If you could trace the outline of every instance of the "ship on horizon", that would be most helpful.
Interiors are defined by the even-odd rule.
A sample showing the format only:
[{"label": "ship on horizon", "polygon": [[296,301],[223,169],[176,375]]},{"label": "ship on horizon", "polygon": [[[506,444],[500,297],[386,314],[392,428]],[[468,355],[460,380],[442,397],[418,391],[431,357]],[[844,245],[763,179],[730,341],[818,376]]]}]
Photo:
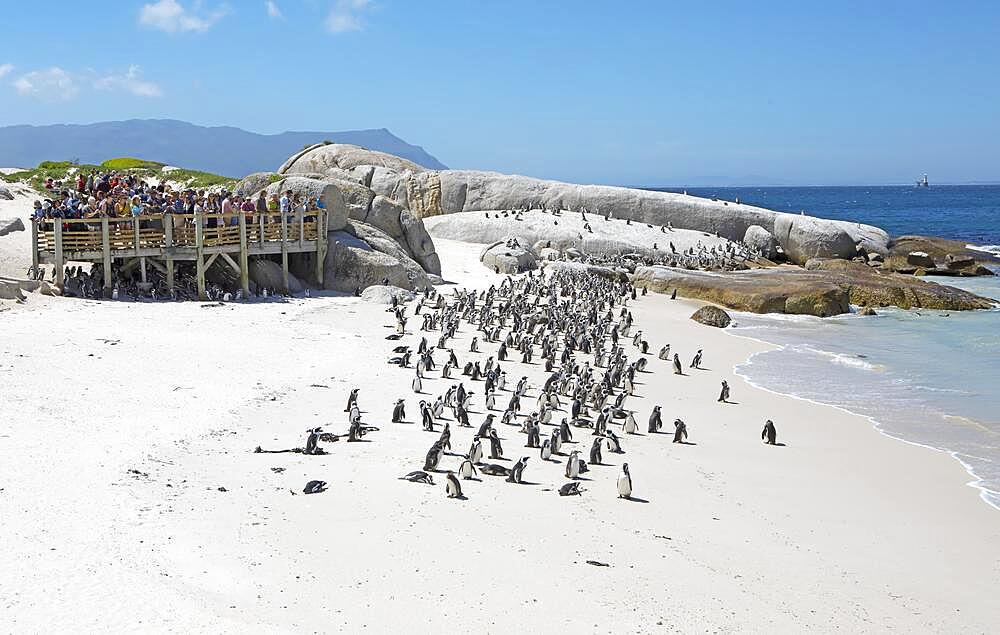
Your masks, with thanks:
[{"label": "ship on horizon", "polygon": [[922,178],[916,181],[916,187],[929,187],[928,175],[925,173]]}]

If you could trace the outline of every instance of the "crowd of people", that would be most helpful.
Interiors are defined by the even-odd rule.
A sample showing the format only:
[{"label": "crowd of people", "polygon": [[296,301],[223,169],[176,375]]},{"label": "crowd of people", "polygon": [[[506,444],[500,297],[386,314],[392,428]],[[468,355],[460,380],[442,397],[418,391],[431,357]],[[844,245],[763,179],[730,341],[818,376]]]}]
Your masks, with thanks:
[{"label": "crowd of people", "polygon": [[325,208],[322,200],[302,197],[290,191],[268,195],[262,190],[256,197],[240,196],[223,189],[216,191],[188,188],[174,189],[166,180],[154,185],[133,174],[113,171],[78,174],[74,187],[71,183],[59,184],[50,178],[45,181],[45,188],[53,195],[34,203],[33,217],[40,221],[55,219],[126,218],[146,218],[163,214],[191,215],[206,214],[205,225],[210,228],[227,224],[237,225],[240,212],[244,214],[249,222],[253,222],[257,215],[272,217],[278,214],[291,215],[299,212],[308,213]]}]

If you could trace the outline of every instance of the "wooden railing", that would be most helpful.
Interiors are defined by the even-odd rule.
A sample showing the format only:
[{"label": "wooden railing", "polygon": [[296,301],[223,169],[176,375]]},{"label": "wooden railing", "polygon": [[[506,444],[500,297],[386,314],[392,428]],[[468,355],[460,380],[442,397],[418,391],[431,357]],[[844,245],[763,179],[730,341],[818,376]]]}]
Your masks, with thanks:
[{"label": "wooden railing", "polygon": [[[132,218],[107,218],[109,248],[114,251],[172,247],[197,247],[197,217],[192,214],[158,214]],[[37,248],[40,252],[56,253],[56,223],[61,225],[62,252],[67,253],[101,252],[104,248],[103,229],[104,218],[87,219],[43,219],[37,221]],[[238,215],[204,214],[199,216],[202,229],[203,247],[233,246],[238,248],[241,243],[241,229]],[[283,226],[281,214],[254,214],[244,216],[247,243],[282,242]],[[285,216],[285,242],[316,241],[318,236],[318,215],[325,212],[300,212]]]},{"label": "wooden railing", "polygon": [[[288,289],[289,252],[315,252],[316,279],[322,286],[327,245],[325,209],[291,214],[262,214],[241,212],[232,214],[159,214],[128,218],[54,219],[32,219],[33,246],[32,253],[32,270],[37,272],[42,261],[54,264],[56,284],[61,287],[64,281],[64,265],[69,260],[87,260],[103,263],[104,272],[111,272],[114,259],[136,259],[141,265],[142,281],[146,281],[146,264],[162,260],[168,287],[173,289],[175,259],[194,260],[196,264],[199,297],[205,298],[205,271],[219,256],[239,274],[244,295],[249,295],[248,257],[281,254],[284,285]],[[105,275],[105,294],[111,296],[111,275]],[[239,252],[238,262],[228,254]]]}]

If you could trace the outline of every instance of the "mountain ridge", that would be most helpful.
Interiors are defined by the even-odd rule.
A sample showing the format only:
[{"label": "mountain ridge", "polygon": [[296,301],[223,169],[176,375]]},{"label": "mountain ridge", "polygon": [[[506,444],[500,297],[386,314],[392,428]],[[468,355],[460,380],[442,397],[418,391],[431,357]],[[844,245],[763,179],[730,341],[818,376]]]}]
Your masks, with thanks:
[{"label": "mountain ridge", "polygon": [[0,165],[30,167],[47,160],[77,160],[83,163],[99,163],[111,157],[136,156],[168,164],[234,177],[241,177],[253,172],[275,171],[288,156],[308,145],[325,141],[357,145],[403,157],[429,169],[448,169],[445,165],[420,146],[413,145],[394,135],[386,128],[332,132],[308,131],[289,131],[273,134],[260,134],[232,126],[203,126],[173,119],[131,119],[83,124],[53,124],[38,126],[23,124],[0,127]]}]

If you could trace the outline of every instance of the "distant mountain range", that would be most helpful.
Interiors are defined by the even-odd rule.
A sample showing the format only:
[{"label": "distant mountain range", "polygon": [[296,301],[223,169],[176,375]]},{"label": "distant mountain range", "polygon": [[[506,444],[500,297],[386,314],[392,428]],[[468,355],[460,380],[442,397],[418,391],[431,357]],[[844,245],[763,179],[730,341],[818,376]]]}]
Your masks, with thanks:
[{"label": "distant mountain range", "polygon": [[306,146],[324,141],[351,144],[400,156],[430,169],[448,169],[420,146],[411,145],[384,129],[331,132],[288,132],[272,135],[263,135],[232,127],[206,127],[175,120],[128,120],[80,125],[10,126],[0,127],[0,167],[33,167],[43,161],[77,160],[82,163],[98,163],[111,158],[128,156],[233,177],[241,177],[253,172],[274,171],[291,155]]}]

